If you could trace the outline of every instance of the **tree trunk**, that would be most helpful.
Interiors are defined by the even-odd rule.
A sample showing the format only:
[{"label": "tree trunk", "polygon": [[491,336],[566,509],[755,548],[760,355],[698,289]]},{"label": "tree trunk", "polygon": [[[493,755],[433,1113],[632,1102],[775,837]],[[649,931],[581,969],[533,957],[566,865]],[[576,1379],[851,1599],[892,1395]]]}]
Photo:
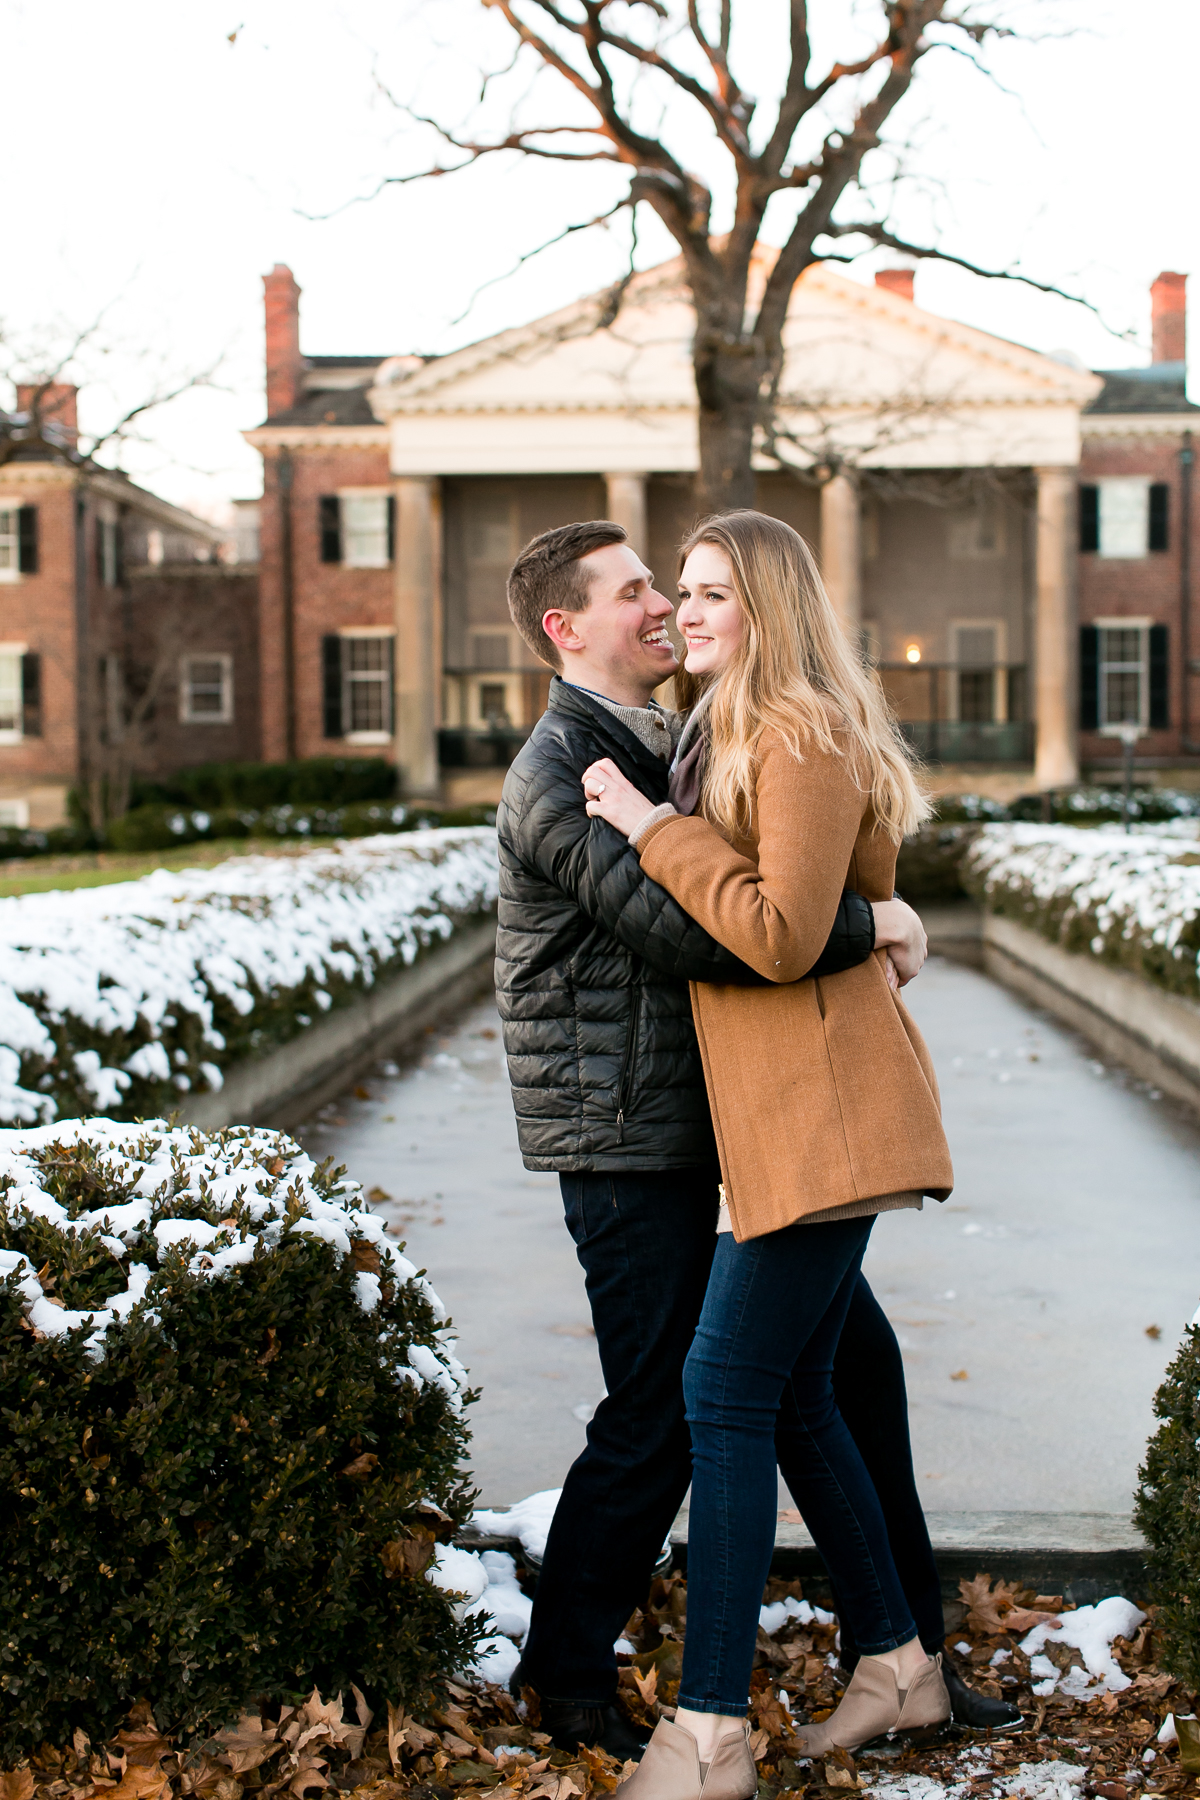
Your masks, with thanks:
[{"label": "tree trunk", "polygon": [[[703,513],[755,506],[756,481],[752,463],[755,429],[759,418],[760,392],[767,371],[761,345],[723,327],[724,318],[702,321],[698,307],[698,328],[692,354],[698,405],[699,474],[697,484],[697,505]],[[745,296],[739,291],[735,312],[740,320]]]}]

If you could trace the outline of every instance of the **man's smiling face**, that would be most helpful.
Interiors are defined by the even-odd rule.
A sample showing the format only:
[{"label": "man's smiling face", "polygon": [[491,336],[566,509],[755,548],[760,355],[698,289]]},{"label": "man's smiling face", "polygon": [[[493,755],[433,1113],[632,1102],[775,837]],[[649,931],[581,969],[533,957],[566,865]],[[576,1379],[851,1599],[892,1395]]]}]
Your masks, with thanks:
[{"label": "man's smiling face", "polygon": [[579,567],[588,583],[589,603],[582,612],[547,612],[543,625],[562,653],[564,679],[593,688],[619,703],[643,707],[656,687],[672,675],[679,664],[665,627],[673,609],[671,601],[654,587],[652,575],[627,543],[603,546],[580,559]]}]

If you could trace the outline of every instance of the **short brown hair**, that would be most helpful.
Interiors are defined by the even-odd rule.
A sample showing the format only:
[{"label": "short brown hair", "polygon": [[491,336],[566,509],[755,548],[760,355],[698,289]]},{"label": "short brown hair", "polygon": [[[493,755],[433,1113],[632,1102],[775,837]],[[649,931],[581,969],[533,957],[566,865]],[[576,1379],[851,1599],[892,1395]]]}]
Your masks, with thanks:
[{"label": "short brown hair", "polygon": [[582,558],[600,548],[628,541],[624,527],[607,519],[573,523],[544,532],[525,546],[510,570],[507,582],[507,597],[510,614],[524,641],[539,659],[561,672],[561,654],[543,630],[542,620],[548,609],[577,612],[587,609],[590,597],[588,580],[578,565]]}]

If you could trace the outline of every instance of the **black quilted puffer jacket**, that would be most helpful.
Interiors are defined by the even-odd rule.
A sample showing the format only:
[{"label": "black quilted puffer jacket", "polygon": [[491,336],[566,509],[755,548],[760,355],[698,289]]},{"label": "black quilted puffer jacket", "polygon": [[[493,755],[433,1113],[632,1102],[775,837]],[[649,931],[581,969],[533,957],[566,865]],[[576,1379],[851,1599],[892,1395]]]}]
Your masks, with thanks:
[{"label": "black quilted puffer jacket", "polygon": [[[546,711],[507,774],[498,815],[500,886],[496,984],[522,1154],[528,1169],[566,1171],[654,1170],[702,1162],[715,1151],[687,981],[758,984],[762,979],[716,942],[646,875],[628,841],[604,821],[587,817],[581,785],[582,772],[597,758],[609,756],[655,805],[666,799],[668,767],[591,696],[555,678]],[[874,945],[874,914],[861,895],[845,893],[830,939],[811,974],[831,974],[864,961]]]}]

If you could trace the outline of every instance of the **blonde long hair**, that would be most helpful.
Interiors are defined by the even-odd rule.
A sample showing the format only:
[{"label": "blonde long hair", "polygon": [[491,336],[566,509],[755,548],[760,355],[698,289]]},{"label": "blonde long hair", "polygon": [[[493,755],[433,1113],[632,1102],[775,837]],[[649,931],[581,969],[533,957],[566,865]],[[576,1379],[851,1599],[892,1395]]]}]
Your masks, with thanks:
[{"label": "blonde long hair", "polygon": [[[747,623],[741,642],[720,678],[708,710],[708,741],[700,811],[713,822],[737,834],[749,823],[759,740],[767,729],[775,730],[798,761],[807,746],[848,757],[858,786],[869,799],[879,826],[897,843],[930,815],[932,809],[914,779],[912,752],[896,727],[883,694],[850,644],[825,590],[811,551],[796,530],[777,519],[747,508],[702,519],[680,547],[680,568],[697,545],[710,544],[725,552],[731,564],[735,593]],[[695,703],[713,681],[681,672],[675,678],[677,701],[686,707]]]}]

